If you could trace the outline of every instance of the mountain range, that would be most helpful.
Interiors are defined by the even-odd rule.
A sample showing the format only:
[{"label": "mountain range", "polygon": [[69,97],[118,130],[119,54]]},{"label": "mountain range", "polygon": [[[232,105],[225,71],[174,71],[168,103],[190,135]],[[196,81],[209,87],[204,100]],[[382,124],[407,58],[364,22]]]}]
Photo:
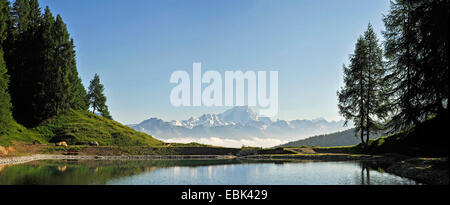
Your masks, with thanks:
[{"label": "mountain range", "polygon": [[[269,118],[260,116],[248,106],[241,106],[239,107],[234,107],[219,114],[204,114],[198,117],[192,117],[186,120],[182,120],[164,121],[158,118],[151,118],[140,123],[129,126],[138,131],[146,133],[163,140],[176,141],[185,142],[180,139],[184,139],[188,138],[192,141],[200,141],[199,139],[209,138],[233,140],[271,139],[275,141],[284,143],[289,141],[301,139],[312,136],[322,134],[331,133],[344,130],[344,121],[328,121],[322,118],[310,120],[291,120],[293,121],[279,120],[273,121]],[[271,146],[280,145],[278,144],[272,144]]]}]

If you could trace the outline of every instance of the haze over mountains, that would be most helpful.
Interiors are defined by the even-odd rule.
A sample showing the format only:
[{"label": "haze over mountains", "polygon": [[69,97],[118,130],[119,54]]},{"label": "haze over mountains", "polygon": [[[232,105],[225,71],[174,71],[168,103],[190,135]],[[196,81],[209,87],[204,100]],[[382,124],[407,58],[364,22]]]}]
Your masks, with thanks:
[{"label": "haze over mountains", "polygon": [[159,139],[169,142],[196,142],[214,145],[232,147],[239,147],[243,145],[250,146],[270,147],[282,144],[293,140],[297,140],[316,135],[331,133],[348,129],[348,127],[343,127],[345,121],[328,121],[322,118],[311,120],[295,120],[289,121],[281,120],[273,121],[269,118],[260,116],[248,106],[230,108],[221,114],[207,114],[197,117],[192,117],[186,120],[176,120],[168,122],[157,118],[151,118],[140,123],[129,126],[136,130],[149,134]]}]

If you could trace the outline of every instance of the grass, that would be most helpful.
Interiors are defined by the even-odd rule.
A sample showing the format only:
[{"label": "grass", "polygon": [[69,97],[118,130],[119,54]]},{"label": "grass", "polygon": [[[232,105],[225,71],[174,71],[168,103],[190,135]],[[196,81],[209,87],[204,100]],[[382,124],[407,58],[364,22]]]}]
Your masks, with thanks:
[{"label": "grass", "polygon": [[143,133],[135,131],[131,128],[114,121],[91,113],[87,111],[79,111],[71,110],[66,113],[60,115],[32,129],[32,131],[40,134],[40,138],[47,142],[56,143],[54,142],[65,141],[71,145],[84,145],[94,141],[98,142],[102,146],[116,145],[119,146],[161,146],[163,142]]},{"label": "grass", "polygon": [[441,115],[428,119],[414,127],[411,127],[400,132],[395,133],[388,136],[378,138],[370,141],[366,152],[373,154],[396,153],[414,156],[448,156],[449,139],[446,133],[448,133],[448,115]]},{"label": "grass", "polygon": [[36,140],[41,140],[39,134],[34,131],[30,130],[14,121],[13,121],[6,124],[0,124],[0,146],[11,146],[13,141],[20,141],[32,143]]},{"label": "grass", "polygon": [[360,153],[360,145],[352,145],[350,146],[344,146],[326,147],[313,147],[314,150],[321,152],[331,152],[329,153],[337,152],[341,153],[356,154]]},{"label": "grass", "polygon": [[[43,144],[50,144],[62,141],[66,141],[70,145],[66,147],[46,146],[40,148],[39,153],[47,154],[56,153],[80,153],[116,155],[152,155],[156,154],[161,155],[224,155],[237,153],[239,149],[219,147],[195,143],[189,143],[185,144],[179,143],[165,143],[152,137],[144,133],[138,132],[129,127],[86,111],[70,110],[44,122],[36,127],[28,129],[16,123],[14,127],[10,126],[7,133],[0,138],[0,145],[10,146],[15,141],[32,143],[38,141]],[[95,141],[99,143],[99,147],[88,146],[88,143]]]},{"label": "grass", "polygon": [[152,136],[136,131],[129,127],[119,123],[91,113],[87,111],[71,110],[50,119],[36,127],[27,129],[27,128],[15,122],[3,129],[0,134],[0,145],[5,146],[11,146],[14,141],[27,142],[32,143],[37,140],[42,143],[55,143],[61,141],[65,141],[70,145],[85,145],[96,140],[101,146],[108,146],[112,145],[119,146],[162,146],[163,142],[152,137]]},{"label": "grass", "polygon": [[[244,146],[239,149],[233,149],[193,143],[184,144],[180,143],[165,143],[152,137],[152,136],[136,131],[129,127],[86,111],[79,111],[71,110],[67,112],[48,120],[35,128],[28,129],[19,124],[13,122],[8,125],[2,124],[0,128],[0,146],[11,146],[13,141],[29,142],[30,143],[37,141],[44,143],[53,143],[61,141],[65,141],[71,146],[67,147],[48,147],[41,151],[45,153],[79,151],[83,150],[89,142],[97,141],[101,146],[117,147],[120,153],[137,155],[146,154],[236,154],[241,156],[259,154],[295,154],[295,152],[289,150],[289,147],[264,148],[258,147],[248,147]],[[323,147],[310,147],[318,153],[376,154],[395,153],[414,156],[448,156],[448,137],[446,136],[448,123],[448,115],[440,115],[426,120],[418,125],[390,135],[377,138],[369,141],[369,145],[365,150],[361,144],[351,146]],[[299,148],[310,148],[307,146],[302,146]]]}]

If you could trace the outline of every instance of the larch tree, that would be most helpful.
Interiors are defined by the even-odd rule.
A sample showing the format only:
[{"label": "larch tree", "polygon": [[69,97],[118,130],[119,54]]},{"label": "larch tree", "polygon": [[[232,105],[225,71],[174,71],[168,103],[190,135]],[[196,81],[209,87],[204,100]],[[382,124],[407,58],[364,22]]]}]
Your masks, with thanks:
[{"label": "larch tree", "polygon": [[343,65],[344,77],[344,87],[341,87],[337,94],[339,103],[338,104],[339,112],[345,119],[345,126],[349,121],[353,121],[355,128],[355,135],[359,132],[361,142],[365,147],[366,143],[364,139],[364,134],[367,125],[366,120],[366,107],[365,109],[366,100],[364,97],[366,92],[367,82],[365,78],[365,73],[368,61],[367,56],[367,43],[362,36],[356,42],[354,54],[350,58],[350,64],[347,66]]},{"label": "larch tree", "polygon": [[364,77],[366,80],[365,97],[366,131],[365,130],[366,138],[366,142],[368,142],[370,134],[376,133],[383,129],[384,129],[383,122],[388,115],[388,107],[387,109],[388,97],[386,94],[387,86],[384,80],[385,76],[385,68],[383,60],[383,52],[377,38],[372,26],[369,23],[367,30],[364,34],[364,39],[366,43],[367,66],[365,66]]},{"label": "larch tree", "polygon": [[390,13],[383,18],[386,29],[384,36],[386,40],[385,45],[385,55],[388,60],[388,74],[386,80],[390,85],[391,89],[390,94],[390,108],[392,117],[388,125],[394,131],[415,125],[433,115],[444,112],[449,97],[448,47],[449,2],[445,0],[427,1],[419,1],[397,0],[391,2]]},{"label": "larch tree", "polygon": [[383,59],[383,52],[379,44],[375,32],[369,23],[367,30],[362,37],[359,38],[356,44],[354,53],[350,59],[350,64],[348,67],[344,66],[344,85],[337,94],[339,101],[338,107],[341,115],[346,119],[346,123],[352,119],[356,128],[356,132],[359,132],[362,145],[367,148],[370,135],[378,132],[383,129],[383,121],[388,115],[387,101],[388,99],[386,93],[387,86],[384,82],[385,75],[385,71]]}]

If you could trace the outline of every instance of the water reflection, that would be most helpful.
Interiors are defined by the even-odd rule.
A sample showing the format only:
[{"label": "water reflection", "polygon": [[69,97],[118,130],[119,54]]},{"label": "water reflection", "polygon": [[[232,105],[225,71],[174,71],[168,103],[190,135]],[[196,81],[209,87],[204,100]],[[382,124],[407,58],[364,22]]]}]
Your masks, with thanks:
[{"label": "water reflection", "polygon": [[332,162],[294,161],[279,160],[275,161],[209,160],[127,160],[118,161],[104,160],[49,160],[45,161],[37,161],[18,165],[0,166],[0,184],[120,184],[182,184],[190,185],[199,184],[250,185],[264,184],[271,185],[283,184],[304,185],[336,185],[343,184],[366,185],[389,184],[416,184],[416,182],[387,173],[372,164],[357,162]]},{"label": "water reflection", "polygon": [[361,185],[370,185],[370,171],[369,166],[365,163],[361,163]]}]

